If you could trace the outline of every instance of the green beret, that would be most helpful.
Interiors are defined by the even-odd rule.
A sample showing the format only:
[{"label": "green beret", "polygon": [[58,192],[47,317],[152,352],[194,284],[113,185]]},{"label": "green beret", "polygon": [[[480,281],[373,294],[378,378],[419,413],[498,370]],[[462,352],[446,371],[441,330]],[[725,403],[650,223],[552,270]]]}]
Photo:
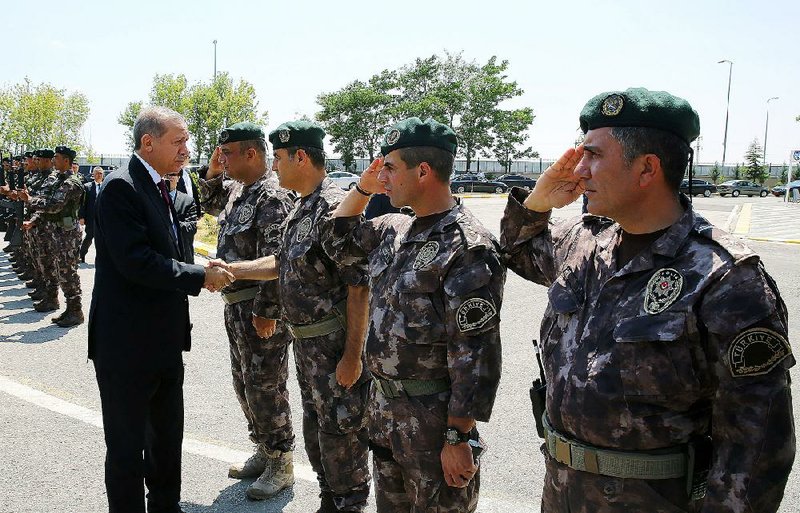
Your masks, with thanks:
[{"label": "green beret", "polygon": [[223,129],[220,133],[218,141],[221,144],[244,141],[256,140],[260,139],[265,140],[265,135],[261,127],[251,122],[240,122]]},{"label": "green beret", "polygon": [[642,127],[658,129],[672,133],[684,141],[688,145],[699,136],[700,130],[698,115],[687,101],[663,91],[652,91],[642,88],[630,88],[623,92],[619,91],[606,92],[596,96],[587,102],[580,115],[580,127],[583,132],[602,127]]},{"label": "green beret", "polygon": [[448,126],[429,118],[424,121],[415,116],[401,121],[390,127],[384,137],[381,147],[381,152],[384,156],[397,149],[408,147],[434,147],[442,149],[455,155],[458,145],[458,140],[454,131]]},{"label": "green beret", "polygon": [[26,158],[30,158],[34,157],[34,152],[30,151],[26,151],[24,154],[25,159]]},{"label": "green beret", "polygon": [[54,153],[63,155],[68,157],[73,160],[77,156],[77,152],[65,146],[57,146]]},{"label": "green beret", "polygon": [[11,163],[11,159],[8,157],[3,157],[1,161],[3,163]]},{"label": "green beret", "polygon": [[322,127],[312,122],[303,120],[299,120],[281,124],[277,129],[269,133],[269,140],[274,149],[294,147],[309,147],[324,150],[324,145],[323,140],[325,136],[325,132]]},{"label": "green beret", "polygon": [[48,149],[41,149],[36,151],[36,155],[40,158],[53,158],[55,154],[56,153],[52,150]]}]

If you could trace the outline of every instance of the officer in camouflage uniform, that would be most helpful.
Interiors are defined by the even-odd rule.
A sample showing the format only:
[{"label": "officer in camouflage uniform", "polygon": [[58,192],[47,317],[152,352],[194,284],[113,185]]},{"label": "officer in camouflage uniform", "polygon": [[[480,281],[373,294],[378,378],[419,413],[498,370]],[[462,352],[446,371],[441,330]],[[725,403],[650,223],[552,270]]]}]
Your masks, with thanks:
[{"label": "officer in camouflage uniform", "polygon": [[[335,213],[335,257],[342,263],[368,256],[372,288],[370,323],[366,350],[368,366],[375,380],[370,413],[370,440],[372,445],[377,506],[379,512],[471,512],[477,509],[480,476],[477,454],[473,456],[473,445],[480,445],[475,420],[489,420],[502,369],[499,325],[505,270],[500,260],[497,242],[475,217],[450,192],[449,180],[457,147],[457,136],[450,127],[429,119],[409,118],[390,128],[380,149],[385,158],[376,160],[362,176],[358,187],[353,190]],[[411,207],[417,217],[390,213],[365,222],[361,216],[372,194],[385,192],[394,207]]]},{"label": "officer in camouflage uniform", "polygon": [[78,211],[83,199],[84,189],[80,177],[71,173],[71,166],[77,152],[65,146],[58,146],[55,151],[54,160],[58,176],[56,182],[41,195],[30,199],[30,206],[35,212],[28,223],[35,225],[41,224],[42,255],[48,255],[43,271],[45,275],[45,297],[34,307],[39,311],[50,311],[58,308],[57,287],[60,286],[66,300],[66,310],[52,320],[60,327],[71,327],[85,322],[81,306],[81,293],[80,282],[77,271],[81,238],[78,221]]},{"label": "officer in camouflage uniform", "polygon": [[294,353],[303,405],[303,429],[306,452],[320,484],[322,501],[318,513],[364,511],[369,493],[368,444],[366,417],[370,378],[363,360],[363,348],[367,319],[368,295],[366,261],[338,266],[324,249],[329,242],[325,238],[332,232],[324,227],[333,211],[346,194],[326,177],[322,127],[306,121],[284,123],[268,135],[274,151],[273,169],[277,172],[281,186],[298,192],[301,196],[286,222],[280,252],[277,256],[229,266],[237,279],[279,279],[283,317],[294,338]]},{"label": "officer in camouflage uniform", "polygon": [[[501,225],[501,243],[511,269],[527,279],[549,287],[549,302],[541,328],[542,352],[547,383],[544,454],[546,463],[543,512],[777,512],[796,451],[788,371],[795,363],[787,338],[787,311],[774,282],[755,253],[699,215],[678,191],[699,127],[698,116],[686,101],[664,92],[630,89],[601,94],[586,103],[579,120],[586,137],[582,146],[569,150],[541,176],[531,194],[513,188]],[[565,221],[549,222],[551,209],[571,203],[586,191],[589,215]]]},{"label": "officer in camouflage uniform", "polygon": [[[277,281],[261,282],[240,280],[222,289],[222,295],[225,302],[225,323],[229,339],[234,389],[248,423],[250,438],[257,445],[255,453],[244,464],[231,467],[229,476],[235,478],[258,478],[246,491],[252,499],[266,499],[294,483],[292,456],[294,441],[287,385],[288,375],[288,347],[292,338],[283,324],[275,321],[281,317]],[[219,218],[217,256],[227,262],[249,261],[279,253],[282,237],[282,224],[294,204],[288,192],[280,188],[274,173],[267,169],[267,148],[263,129],[251,123],[238,123],[221,131],[219,138],[221,145],[212,155],[206,179],[199,181],[203,210]],[[274,334],[263,339],[256,331],[256,326],[266,324]],[[227,174],[230,180],[224,179],[223,166]]]},{"label": "officer in camouflage uniform", "polygon": [[[24,236],[23,241],[27,248],[29,267],[32,271],[35,290],[29,293],[30,298],[35,301],[34,309],[41,312],[47,312],[55,310],[59,307],[57,300],[57,292],[58,284],[55,268],[49,260],[46,251],[44,231],[44,224],[33,222],[36,209],[30,204],[33,198],[49,196],[53,189],[60,180],[60,175],[53,167],[54,151],[47,149],[35,150],[32,162],[33,167],[29,170],[27,187],[18,192],[18,197],[25,202],[24,222],[22,227]],[[55,305],[52,301],[44,301],[47,296],[56,296]]]}]

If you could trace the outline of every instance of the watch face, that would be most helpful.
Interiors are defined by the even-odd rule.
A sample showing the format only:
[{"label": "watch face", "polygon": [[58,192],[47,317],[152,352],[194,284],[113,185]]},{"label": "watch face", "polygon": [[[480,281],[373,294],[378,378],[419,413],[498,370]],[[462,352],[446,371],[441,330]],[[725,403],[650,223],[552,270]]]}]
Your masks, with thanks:
[{"label": "watch face", "polygon": [[460,433],[457,429],[453,428],[448,428],[445,433],[445,438],[447,443],[454,445],[464,442],[468,438],[468,434],[464,434]]}]

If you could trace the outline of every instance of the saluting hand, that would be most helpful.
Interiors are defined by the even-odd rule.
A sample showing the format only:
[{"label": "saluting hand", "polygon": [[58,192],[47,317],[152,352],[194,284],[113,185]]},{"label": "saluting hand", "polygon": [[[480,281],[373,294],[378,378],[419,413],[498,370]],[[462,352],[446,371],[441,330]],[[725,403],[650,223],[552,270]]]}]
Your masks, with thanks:
[{"label": "saluting hand", "polygon": [[524,202],[525,206],[529,209],[538,212],[545,212],[555,208],[560,208],[575,201],[585,190],[581,177],[573,173],[584,154],[583,144],[575,148],[570,148],[554,163],[548,167],[537,181],[535,186]]},{"label": "saluting hand", "polygon": [[218,145],[213,152],[208,164],[209,168],[206,174],[206,179],[214,178],[218,176],[223,173],[224,169],[223,165],[220,163],[219,158],[221,154],[220,148]]},{"label": "saluting hand", "polygon": [[383,167],[383,158],[378,156],[362,174],[358,184],[360,188],[369,193],[385,193],[385,188],[378,180],[378,174]]}]

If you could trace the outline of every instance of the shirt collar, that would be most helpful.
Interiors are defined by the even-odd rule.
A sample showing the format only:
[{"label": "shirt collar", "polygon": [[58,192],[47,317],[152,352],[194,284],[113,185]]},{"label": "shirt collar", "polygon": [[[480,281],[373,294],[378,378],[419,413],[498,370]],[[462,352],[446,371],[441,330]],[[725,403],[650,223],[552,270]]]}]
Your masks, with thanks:
[{"label": "shirt collar", "polygon": [[154,183],[157,185],[162,181],[162,178],[151,165],[135,152],[133,153],[140,161],[146,169]]}]

